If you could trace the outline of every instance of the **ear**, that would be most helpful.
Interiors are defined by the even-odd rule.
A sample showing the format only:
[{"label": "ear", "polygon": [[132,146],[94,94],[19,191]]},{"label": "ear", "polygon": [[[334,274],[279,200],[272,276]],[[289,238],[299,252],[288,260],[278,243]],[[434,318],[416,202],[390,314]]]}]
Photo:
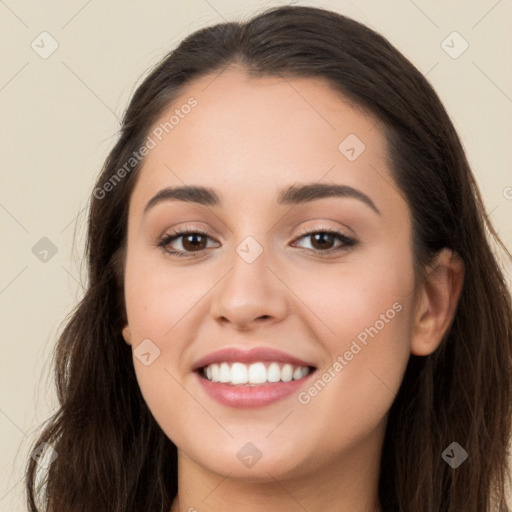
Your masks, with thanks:
[{"label": "ear", "polygon": [[122,333],[123,337],[125,341],[128,345],[131,345],[131,333],[130,329],[128,325],[127,325],[123,328]]},{"label": "ear", "polygon": [[464,275],[464,264],[459,255],[450,249],[445,248],[439,252],[433,264],[427,269],[427,273],[417,292],[415,317],[411,342],[411,353],[420,356],[425,356],[430,354],[438,348],[445,334],[451,326],[462,288]]}]

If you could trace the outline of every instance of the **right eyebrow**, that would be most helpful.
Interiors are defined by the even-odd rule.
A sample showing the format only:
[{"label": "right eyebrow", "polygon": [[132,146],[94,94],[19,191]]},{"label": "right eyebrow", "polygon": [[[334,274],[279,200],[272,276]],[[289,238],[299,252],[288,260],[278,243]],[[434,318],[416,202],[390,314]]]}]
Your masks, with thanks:
[{"label": "right eyebrow", "polygon": [[207,206],[219,206],[222,204],[220,197],[213,189],[201,186],[184,186],[182,187],[167,187],[161,190],[149,200],[144,209],[144,214],[151,208],[160,203],[165,201],[176,200],[194,203]]}]

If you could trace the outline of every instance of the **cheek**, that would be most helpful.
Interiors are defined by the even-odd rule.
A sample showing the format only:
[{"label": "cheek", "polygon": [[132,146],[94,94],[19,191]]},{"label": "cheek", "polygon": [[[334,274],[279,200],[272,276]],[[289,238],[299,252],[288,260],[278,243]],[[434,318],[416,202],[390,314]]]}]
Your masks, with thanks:
[{"label": "cheek", "polygon": [[157,341],[172,338],[175,331],[179,330],[181,321],[187,322],[186,316],[193,306],[205,293],[205,282],[201,279],[191,279],[191,275],[199,275],[190,271],[192,267],[174,268],[167,264],[164,257],[152,258],[145,254],[138,255],[135,249],[127,260],[125,278],[125,297],[128,320],[136,344],[145,338],[153,338]]},{"label": "cheek", "polygon": [[[182,382],[186,367],[182,362],[187,349],[187,340],[194,334],[186,333],[186,329],[191,326],[187,322],[187,313],[198,299],[200,286],[189,282],[175,269],[171,275],[166,271],[165,266],[153,264],[149,257],[138,258],[135,250],[126,262],[125,285],[125,301],[132,339],[133,364],[139,387],[144,399],[154,418],[170,439],[174,440],[179,429],[175,419],[196,417],[198,413],[194,408],[194,403],[184,391]],[[151,356],[143,358],[148,351]]]},{"label": "cheek", "polygon": [[412,261],[407,254],[397,258],[397,251],[386,250],[360,258],[354,258],[335,266],[319,266],[309,278],[288,276],[294,281],[293,291],[298,297],[302,298],[316,319],[315,323],[318,327],[317,335],[328,347],[331,355],[340,350],[346,350],[345,345],[359,335],[362,342],[369,335],[367,330],[374,326],[381,333],[398,329],[401,333],[407,326],[407,313],[414,288],[414,273]]},{"label": "cheek", "polygon": [[[157,421],[170,437],[174,438],[174,426],[177,418],[195,417],[202,411],[197,409],[197,405],[183,389],[183,380],[188,374],[187,357],[190,343],[196,336],[194,330],[197,326],[196,318],[208,315],[202,301],[207,289],[215,283],[215,274],[210,270],[206,271],[212,281],[209,287],[190,266],[172,268],[163,256],[156,258],[134,247],[127,257],[125,276],[125,297],[127,316],[132,338],[133,363],[138,383],[144,399]],[[150,352],[149,365],[147,360],[140,356],[146,351]]]},{"label": "cheek", "polygon": [[311,412],[329,416],[329,421],[347,423],[353,422],[354,428],[375,426],[388,411],[400,386],[410,353],[412,291],[414,287],[414,273],[411,259],[405,255],[400,259],[390,253],[387,258],[383,253],[377,261],[354,265],[340,266],[339,271],[316,275],[314,279],[293,289],[298,296],[304,297],[308,307],[313,313],[309,325],[315,325],[314,335],[322,344],[329,357],[327,363],[318,372],[317,380],[306,390],[299,401]]},{"label": "cheek", "polygon": [[339,343],[343,348],[332,346],[333,363],[320,371],[316,380],[299,396],[303,409],[302,414],[305,419],[309,417],[322,418],[321,424],[311,426],[315,432],[311,435],[320,439],[335,452],[349,446],[357,445],[372,434],[385,419],[400,387],[409,357],[407,342],[408,324],[403,310],[381,330],[370,335],[364,344],[356,338],[348,338]]}]

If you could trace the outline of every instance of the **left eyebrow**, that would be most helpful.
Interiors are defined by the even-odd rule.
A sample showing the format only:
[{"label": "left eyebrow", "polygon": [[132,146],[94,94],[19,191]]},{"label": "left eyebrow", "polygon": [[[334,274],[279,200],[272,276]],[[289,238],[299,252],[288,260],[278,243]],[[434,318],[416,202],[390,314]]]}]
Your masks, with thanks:
[{"label": "left eyebrow", "polygon": [[330,197],[341,197],[354,198],[363,202],[378,214],[381,215],[380,211],[375,205],[371,198],[359,190],[347,185],[313,183],[302,185],[293,185],[286,188],[279,194],[278,200],[278,204],[289,204],[294,205],[313,201]]},{"label": "left eyebrow", "polygon": [[[359,190],[347,185],[331,184],[312,183],[308,184],[292,185],[282,190],[278,196],[277,203],[281,205],[295,205],[314,201],[330,197],[341,197],[354,198],[363,202],[379,215],[381,215],[380,211],[375,205],[371,198]],[[149,200],[144,209],[144,214],[150,209],[159,203],[166,201],[175,200],[194,203],[206,206],[222,206],[222,201],[220,196],[214,189],[201,186],[184,186],[182,187],[168,187],[161,190]]]}]

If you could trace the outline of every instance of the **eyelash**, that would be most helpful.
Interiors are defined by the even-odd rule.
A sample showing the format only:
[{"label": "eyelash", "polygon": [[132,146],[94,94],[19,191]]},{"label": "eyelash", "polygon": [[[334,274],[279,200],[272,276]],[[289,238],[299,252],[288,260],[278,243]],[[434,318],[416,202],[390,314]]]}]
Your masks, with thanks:
[{"label": "eyelash", "polygon": [[[333,235],[342,242],[342,246],[333,249],[329,249],[324,251],[316,249],[305,249],[308,251],[312,251],[318,253],[322,256],[343,251],[348,251],[357,245],[358,241],[345,235],[345,234],[336,230],[318,229],[320,230],[310,230],[304,229],[299,234],[296,240],[315,234],[324,234]],[[166,246],[173,241],[185,235],[194,234],[210,238],[210,234],[206,231],[198,230],[192,230],[185,227],[168,234],[161,238],[157,245],[168,255],[180,257],[194,257],[193,253],[199,253],[205,250],[195,251],[187,253],[186,251],[173,251],[166,249]]]}]

